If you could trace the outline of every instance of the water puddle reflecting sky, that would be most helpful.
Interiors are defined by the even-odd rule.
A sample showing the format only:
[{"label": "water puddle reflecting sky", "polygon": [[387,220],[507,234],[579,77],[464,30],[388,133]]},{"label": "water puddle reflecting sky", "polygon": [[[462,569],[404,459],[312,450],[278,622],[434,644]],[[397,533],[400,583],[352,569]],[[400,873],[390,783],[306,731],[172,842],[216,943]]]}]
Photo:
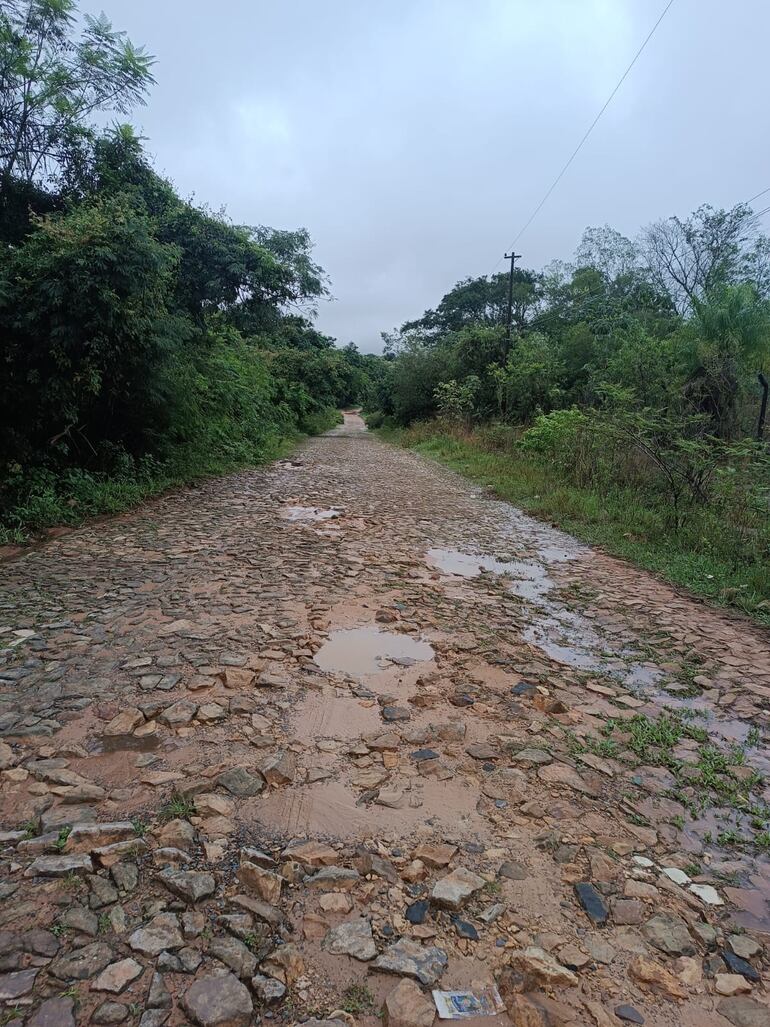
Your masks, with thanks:
[{"label": "water puddle reflecting sky", "polygon": [[505,561],[483,554],[472,554],[449,548],[432,548],[425,554],[428,565],[444,574],[472,578],[484,572],[496,574],[506,578],[509,590],[526,601],[530,622],[524,632],[524,638],[555,661],[577,669],[607,674],[629,685],[653,684],[664,676],[654,668],[634,661],[633,653],[625,649],[615,651],[584,617],[549,596],[556,586],[549,573],[549,566],[575,558],[580,550],[554,539],[539,538],[536,543],[538,559],[513,560]]},{"label": "water puddle reflecting sky", "polygon": [[379,673],[391,663],[409,666],[416,662],[431,660],[435,652],[428,643],[407,635],[381,631],[373,626],[333,631],[327,641],[315,655],[314,661],[324,671],[342,673],[361,678]]},{"label": "water puddle reflecting sky", "polygon": [[[639,711],[653,717],[667,711],[680,711],[693,719],[719,747],[743,746],[746,766],[770,779],[770,759],[758,738],[752,738],[752,721],[739,719],[737,712],[717,705],[714,694],[688,695],[689,689],[653,661],[645,659],[635,646],[618,638],[615,630],[604,631],[599,620],[589,619],[559,598],[557,581],[550,573],[554,565],[590,552],[584,546],[541,524],[534,525],[526,515],[515,512],[511,518],[512,536],[522,540],[535,557],[508,560],[449,548],[431,548],[426,555],[427,565],[445,575],[472,579],[486,572],[503,578],[508,589],[523,600],[523,638],[556,662],[574,669],[614,679],[644,704],[635,704]],[[751,817],[728,807],[714,807],[687,818],[682,837],[683,849],[699,855],[705,847],[718,858],[728,858],[721,868],[716,861],[711,869],[725,875],[724,891],[739,909],[732,914],[735,922],[750,929],[770,931],[770,861],[728,847],[732,831],[743,837],[751,834]],[[666,685],[685,689],[685,695],[667,691]],[[730,878],[741,881],[741,888],[728,886]]]}]

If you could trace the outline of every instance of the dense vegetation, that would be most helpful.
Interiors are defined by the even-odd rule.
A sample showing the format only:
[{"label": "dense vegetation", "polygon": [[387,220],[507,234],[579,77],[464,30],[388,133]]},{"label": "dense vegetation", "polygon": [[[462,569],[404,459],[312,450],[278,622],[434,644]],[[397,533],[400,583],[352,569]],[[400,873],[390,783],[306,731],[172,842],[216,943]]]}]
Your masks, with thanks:
[{"label": "dense vegetation", "polygon": [[327,278],[313,260],[308,232],[243,227],[178,195],[171,183],[156,173],[129,125],[115,124],[107,132],[94,126],[143,102],[152,83],[152,59],[102,17],[78,21],[75,0],[9,0],[0,6],[0,543],[21,538],[36,528],[122,507],[169,484],[265,459],[296,433],[320,430],[335,422],[337,409],[363,395],[380,362],[359,354],[352,344],[343,350],[312,326],[314,303],[327,294]]},{"label": "dense vegetation", "polygon": [[511,337],[505,332],[508,274],[460,281],[437,306],[387,337],[385,358],[360,355],[352,344],[342,350],[312,325],[316,305],[329,291],[307,232],[245,227],[179,196],[171,182],[157,174],[129,124],[96,127],[144,102],[152,84],[152,59],[102,17],[78,19],[74,0],[5,0],[0,18],[0,541],[22,540],[41,527],[123,507],[170,484],[264,460],[298,434],[331,425],[340,406],[363,400],[374,424],[383,423],[521,504],[705,594],[770,620],[770,460],[762,406],[770,360],[770,243],[748,205],[725,211],[702,207],[686,219],[672,218],[649,226],[634,243],[608,227],[587,230],[572,263],[514,272]]},{"label": "dense vegetation", "polygon": [[757,215],[743,204],[727,212],[703,206],[686,219],[672,218],[649,226],[634,243],[608,227],[587,230],[572,264],[554,263],[541,272],[515,270],[510,341],[503,326],[507,313],[508,277],[505,273],[459,282],[434,309],[385,338],[388,372],[371,425],[412,426],[400,438],[445,460],[526,507],[704,594],[770,620],[770,454],[761,403],[770,371],[770,240],[759,232]]}]

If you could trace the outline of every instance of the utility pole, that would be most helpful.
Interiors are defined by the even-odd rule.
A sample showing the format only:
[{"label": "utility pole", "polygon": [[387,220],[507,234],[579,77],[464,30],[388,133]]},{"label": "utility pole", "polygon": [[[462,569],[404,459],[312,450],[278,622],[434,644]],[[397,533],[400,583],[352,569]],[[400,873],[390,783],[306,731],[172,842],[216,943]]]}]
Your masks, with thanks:
[{"label": "utility pole", "polygon": [[515,261],[523,255],[513,253],[505,253],[504,258],[510,260],[509,286],[507,312],[506,345],[506,357],[510,347],[511,337],[512,313],[513,293],[514,271]]}]

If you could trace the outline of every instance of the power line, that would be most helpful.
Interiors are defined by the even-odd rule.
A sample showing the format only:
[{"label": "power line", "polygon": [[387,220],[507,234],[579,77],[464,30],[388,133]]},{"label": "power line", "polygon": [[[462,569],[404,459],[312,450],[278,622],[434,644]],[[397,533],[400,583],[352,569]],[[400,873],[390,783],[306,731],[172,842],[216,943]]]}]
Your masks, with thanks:
[{"label": "power line", "polygon": [[[621,77],[598,113],[539,203],[511,244],[512,249],[543,207],[570,166],[613,99],[644,50],[675,0],[668,0],[668,2]],[[494,268],[493,273],[500,262]]]},{"label": "power line", "polygon": [[747,205],[753,202],[753,201],[769,192],[770,192],[770,187],[767,187],[753,196],[749,199],[743,202]]}]

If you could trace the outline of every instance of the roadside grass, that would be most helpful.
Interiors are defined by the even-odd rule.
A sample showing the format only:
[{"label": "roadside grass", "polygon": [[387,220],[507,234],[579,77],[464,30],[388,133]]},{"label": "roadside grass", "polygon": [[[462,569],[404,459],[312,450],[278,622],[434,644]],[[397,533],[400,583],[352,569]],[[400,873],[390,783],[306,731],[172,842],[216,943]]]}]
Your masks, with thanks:
[{"label": "roadside grass", "polygon": [[380,429],[377,433],[383,440],[414,450],[441,463],[480,484],[534,516],[547,521],[582,540],[637,565],[717,605],[739,609],[763,625],[770,626],[770,576],[760,553],[750,562],[740,552],[730,524],[721,521],[710,510],[694,509],[685,526],[678,531],[672,527],[670,511],[663,498],[620,487],[599,491],[566,483],[554,468],[513,447],[503,451],[489,450],[474,436],[452,437],[427,424],[407,429]]},{"label": "roadside grass", "polygon": [[180,818],[185,819],[196,814],[196,807],[193,799],[189,799],[179,794],[173,794],[165,805],[160,809],[159,816],[162,821],[168,821]]},{"label": "roadside grass", "polygon": [[342,994],[343,1001],[340,1007],[346,1012],[353,1015],[366,1015],[372,1013],[375,1007],[375,1000],[374,996],[368,987],[364,984],[358,984],[354,983],[345,988]]},{"label": "roadside grass", "polygon": [[[602,731],[605,740],[615,744],[611,753],[596,739],[578,739],[573,735],[567,735],[572,755],[588,751],[630,762],[642,765],[666,767],[677,780],[677,788],[669,795],[685,807],[694,819],[707,810],[729,809],[741,815],[742,831],[732,825],[718,833],[714,841],[723,846],[738,846],[766,850],[770,845],[770,807],[755,794],[764,784],[761,774],[746,767],[746,750],[747,744],[732,743],[728,747],[718,743],[684,711],[668,710],[653,718],[639,713],[628,719],[608,718]],[[687,761],[674,756],[674,749],[683,738],[697,742],[697,749]],[[671,822],[681,830],[685,820],[678,815]]]}]

